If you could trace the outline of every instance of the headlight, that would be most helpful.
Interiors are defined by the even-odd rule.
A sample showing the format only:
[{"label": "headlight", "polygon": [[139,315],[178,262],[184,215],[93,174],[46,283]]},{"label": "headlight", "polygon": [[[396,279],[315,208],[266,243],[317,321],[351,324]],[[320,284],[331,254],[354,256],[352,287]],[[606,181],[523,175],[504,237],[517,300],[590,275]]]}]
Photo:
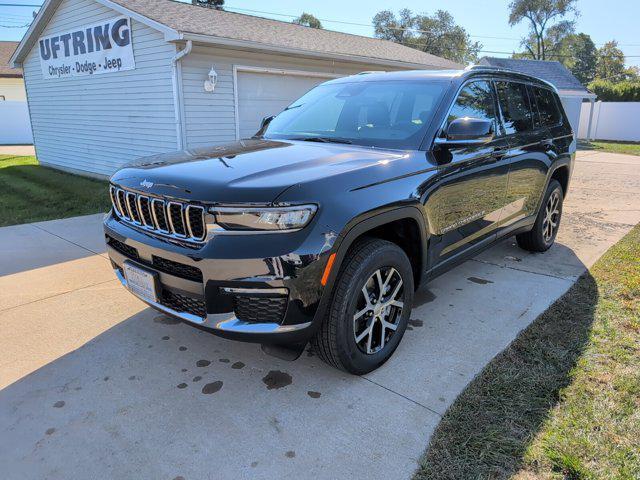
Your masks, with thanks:
[{"label": "headlight", "polygon": [[211,211],[215,216],[216,224],[225,230],[232,231],[294,231],[299,230],[308,224],[317,210],[317,206],[313,205],[298,205],[300,206],[282,207],[213,207]]}]

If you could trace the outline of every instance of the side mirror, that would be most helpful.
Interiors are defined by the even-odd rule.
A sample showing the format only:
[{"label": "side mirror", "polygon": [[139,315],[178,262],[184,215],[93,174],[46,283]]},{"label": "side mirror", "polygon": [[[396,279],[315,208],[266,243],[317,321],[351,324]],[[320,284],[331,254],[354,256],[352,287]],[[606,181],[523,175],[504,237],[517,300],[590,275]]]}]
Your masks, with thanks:
[{"label": "side mirror", "polygon": [[490,141],[494,138],[494,123],[490,120],[467,117],[463,117],[454,120],[448,125],[445,131],[445,138],[440,137],[436,138],[436,143],[441,145],[462,146],[482,145]]},{"label": "side mirror", "polygon": [[263,136],[263,135],[266,130],[268,126],[275,117],[275,116],[271,115],[273,116],[267,116],[263,118],[261,122],[260,128],[253,137],[259,137]]}]

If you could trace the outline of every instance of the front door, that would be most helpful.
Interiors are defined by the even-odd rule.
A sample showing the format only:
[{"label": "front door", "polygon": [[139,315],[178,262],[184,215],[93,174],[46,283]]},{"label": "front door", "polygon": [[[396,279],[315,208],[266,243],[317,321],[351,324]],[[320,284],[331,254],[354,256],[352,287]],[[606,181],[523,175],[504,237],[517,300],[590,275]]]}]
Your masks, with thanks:
[{"label": "front door", "polygon": [[[432,152],[440,166],[431,191],[426,197],[425,208],[432,236],[430,242],[430,265],[435,266],[472,248],[495,237],[495,231],[504,205],[508,174],[508,166],[503,157],[507,146],[504,137],[497,137],[492,141],[481,145],[461,147],[438,145]],[[492,83],[487,80],[475,80],[463,86],[449,112],[443,132],[451,121],[465,117],[491,120],[494,124],[494,132],[498,129],[497,114],[497,105]]]}]

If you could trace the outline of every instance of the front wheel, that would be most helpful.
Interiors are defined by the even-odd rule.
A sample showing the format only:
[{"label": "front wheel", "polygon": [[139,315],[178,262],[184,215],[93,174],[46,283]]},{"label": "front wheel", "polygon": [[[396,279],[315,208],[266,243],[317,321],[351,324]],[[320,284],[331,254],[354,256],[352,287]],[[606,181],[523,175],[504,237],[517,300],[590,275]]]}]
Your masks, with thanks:
[{"label": "front wheel", "polygon": [[562,212],[563,200],[563,191],[559,182],[555,180],[551,180],[543,198],[543,202],[532,230],[522,234],[516,235],[516,239],[519,246],[524,249],[533,252],[543,252],[549,249],[554,242],[559,229]]},{"label": "front wheel", "polygon": [[378,239],[367,239],[356,244],[347,255],[335,284],[331,302],[318,332],[312,341],[314,349],[322,360],[335,367],[353,374],[365,374],[379,367],[393,354],[404,334],[410,314],[414,290],[413,273],[410,261],[404,251],[394,243]]}]

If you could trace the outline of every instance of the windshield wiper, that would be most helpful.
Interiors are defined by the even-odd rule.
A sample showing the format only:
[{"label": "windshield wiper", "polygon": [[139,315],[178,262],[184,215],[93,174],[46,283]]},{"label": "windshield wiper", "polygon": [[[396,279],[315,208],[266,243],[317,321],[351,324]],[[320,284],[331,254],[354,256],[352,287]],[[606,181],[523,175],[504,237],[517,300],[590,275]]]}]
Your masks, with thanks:
[{"label": "windshield wiper", "polygon": [[341,138],[315,136],[317,137],[307,137],[299,138],[298,140],[311,142],[328,143],[352,144],[353,142],[347,139]]}]

